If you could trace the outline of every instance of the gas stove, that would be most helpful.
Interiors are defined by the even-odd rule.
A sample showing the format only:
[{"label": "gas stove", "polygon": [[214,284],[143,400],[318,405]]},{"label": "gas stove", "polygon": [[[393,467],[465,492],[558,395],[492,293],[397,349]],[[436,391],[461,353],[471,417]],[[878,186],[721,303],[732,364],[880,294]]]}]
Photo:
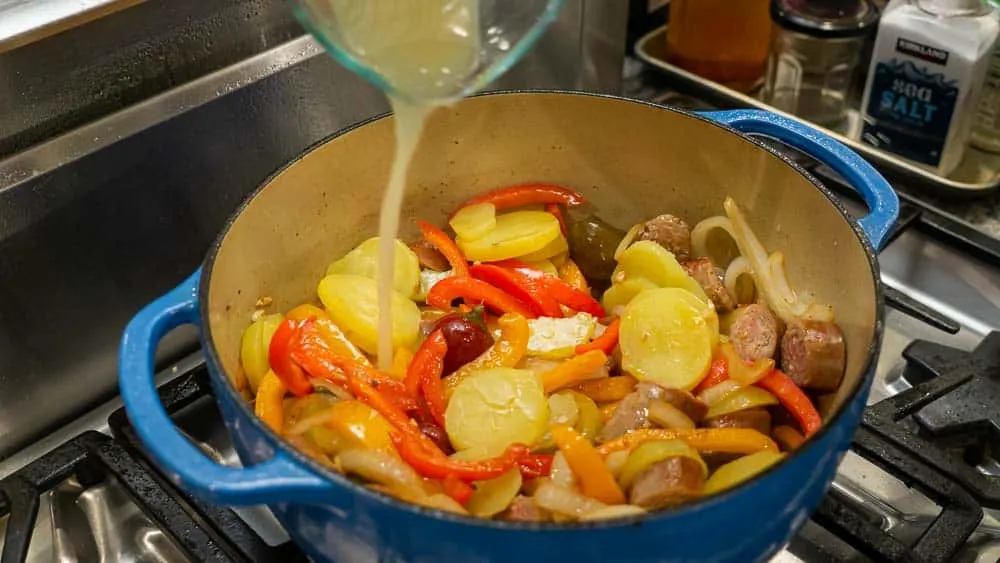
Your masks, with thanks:
[{"label": "gas stove", "polygon": [[[1000,554],[1000,331],[1000,242],[904,193],[902,211],[893,238],[879,257],[886,294],[885,332],[877,371],[863,423],[825,501],[800,532],[772,562],[937,561],[996,562]],[[307,560],[265,508],[231,509],[196,501],[168,483],[144,454],[119,401],[115,399],[0,462],[0,528],[3,532],[1,562],[171,562],[175,561],[290,562]],[[209,455],[224,464],[239,464],[214,404],[201,355],[197,352],[159,374],[160,397],[180,428]],[[807,158],[782,148],[842,197],[850,212],[860,215],[864,210],[835,174]]]}]

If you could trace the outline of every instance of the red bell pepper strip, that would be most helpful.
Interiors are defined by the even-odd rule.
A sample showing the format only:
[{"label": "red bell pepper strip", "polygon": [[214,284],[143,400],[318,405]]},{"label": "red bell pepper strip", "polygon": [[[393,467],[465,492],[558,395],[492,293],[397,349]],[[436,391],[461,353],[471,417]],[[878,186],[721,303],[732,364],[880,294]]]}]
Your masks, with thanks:
[{"label": "red bell pepper strip", "polygon": [[447,260],[453,271],[453,275],[463,277],[468,275],[468,263],[463,253],[452,239],[443,231],[439,228],[429,223],[422,221],[417,221],[417,224],[420,229],[425,240],[434,246]]},{"label": "red bell pepper strip", "polygon": [[558,204],[555,203],[545,204],[545,211],[549,213],[555,217],[559,223],[561,232],[562,232],[563,236],[568,236],[567,226],[561,210]]},{"label": "red bell pepper strip", "polygon": [[692,390],[693,394],[697,395],[707,389],[725,381],[729,378],[728,373],[728,364],[724,358],[718,357],[712,360],[707,376]]},{"label": "red bell pepper strip", "polygon": [[534,318],[538,317],[529,307],[511,295],[485,282],[469,277],[450,277],[437,282],[428,293],[425,301],[433,307],[444,310],[450,310],[452,301],[461,298],[468,304],[482,304],[497,313],[515,313],[526,318]]},{"label": "red bell pepper strip", "polygon": [[611,354],[618,343],[620,323],[620,317],[615,317],[602,334],[597,338],[592,340],[588,343],[576,346],[575,353],[579,355],[595,350],[600,350],[609,355]]},{"label": "red bell pepper strip", "polygon": [[789,377],[779,370],[775,369],[756,383],[756,385],[774,394],[782,405],[797,419],[805,435],[810,436],[819,430],[822,425],[822,419],[809,397]]},{"label": "red bell pepper strip", "polygon": [[463,506],[467,504],[475,490],[472,486],[452,475],[443,478],[442,485],[444,493]]},{"label": "red bell pepper strip", "polygon": [[303,369],[293,361],[291,353],[299,337],[302,322],[288,319],[282,322],[274,334],[269,344],[268,355],[268,361],[271,368],[288,390],[298,397],[306,396],[313,391],[313,387]]},{"label": "red bell pepper strip", "polygon": [[519,461],[520,471],[522,475],[525,479],[548,477],[550,474],[554,456],[551,454],[532,454]]},{"label": "red bell pepper strip", "polygon": [[412,385],[412,378],[419,378],[420,386],[428,409],[433,419],[443,429],[445,425],[444,414],[446,404],[443,387],[441,380],[445,356],[448,350],[447,341],[442,331],[438,329],[433,331],[422,344],[410,365],[407,375],[408,386]]},{"label": "red bell pepper strip", "polygon": [[454,460],[443,455],[439,450],[435,453],[424,448],[409,436],[393,432],[391,437],[400,457],[422,476],[427,478],[442,479],[452,476],[466,482],[486,480],[494,478],[519,465],[520,461],[531,455],[528,446],[521,444],[512,444],[501,456],[484,460],[471,462]]},{"label": "red bell pepper strip", "polygon": [[493,263],[494,266],[514,270],[523,274],[534,280],[543,288],[544,292],[558,303],[576,311],[585,312],[600,318],[606,316],[604,309],[588,292],[579,289],[559,278],[543,272],[519,260],[513,259]]},{"label": "red bell pepper strip", "polygon": [[558,303],[548,292],[540,271],[535,270],[509,269],[490,264],[477,264],[469,268],[469,275],[474,278],[485,282],[501,290],[522,302],[530,308],[535,316],[562,317],[563,315]]},{"label": "red bell pepper strip", "polygon": [[568,206],[578,206],[588,202],[580,193],[563,187],[551,184],[538,183],[512,186],[496,189],[472,198],[460,205],[458,209],[471,205],[489,202],[498,210],[534,204],[560,204]]}]

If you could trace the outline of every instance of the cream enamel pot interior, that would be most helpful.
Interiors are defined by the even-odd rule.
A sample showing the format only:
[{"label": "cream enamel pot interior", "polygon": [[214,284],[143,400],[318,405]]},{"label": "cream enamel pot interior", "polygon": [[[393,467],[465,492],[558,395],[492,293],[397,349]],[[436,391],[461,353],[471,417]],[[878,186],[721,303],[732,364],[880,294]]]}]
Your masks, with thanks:
[{"label": "cream enamel pot interior", "polygon": [[[781,463],[733,490],[677,509],[601,523],[558,525],[478,520],[424,509],[373,492],[327,470],[301,454],[261,423],[233,385],[239,374],[240,337],[260,296],[272,296],[274,312],[315,299],[316,287],[328,264],[376,231],[380,197],[387,180],[394,139],[392,118],[378,118],[346,130],[311,148],[264,183],[233,216],[198,272],[135,316],[123,336],[119,380],[129,416],[154,459],[183,488],[206,501],[234,505],[268,504],[293,538],[317,561],[494,561],[623,560],[762,561],[786,542],[821,500],[857,426],[868,393],[882,330],[882,297],[875,251],[885,240],[898,214],[898,200],[887,183],[862,159],[832,139],[792,121],[765,112],[739,111],[697,115],[646,103],[605,96],[552,92],[523,92],[474,96],[433,114],[409,174],[401,239],[415,239],[414,218],[440,223],[463,200],[494,187],[532,181],[554,182],[583,192],[606,220],[620,227],[668,211],[691,222],[721,213],[725,196],[735,197],[767,249],[785,251],[791,284],[834,306],[848,346],[847,373],[821,431]],[[159,403],[153,382],[152,353],[165,331],[184,323],[199,324],[216,399],[245,468],[224,468],[207,459],[176,430]],[[827,163],[858,190],[870,207],[869,215],[854,223],[834,198],[805,172],[744,133],[773,136]]]}]

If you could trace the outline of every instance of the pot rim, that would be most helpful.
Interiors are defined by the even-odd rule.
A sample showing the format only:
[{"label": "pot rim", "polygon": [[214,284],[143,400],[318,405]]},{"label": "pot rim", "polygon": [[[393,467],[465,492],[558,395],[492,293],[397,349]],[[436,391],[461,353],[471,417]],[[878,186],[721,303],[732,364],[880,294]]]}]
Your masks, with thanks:
[{"label": "pot rim", "polygon": [[[259,432],[263,433],[278,447],[314,472],[351,493],[362,495],[392,507],[423,516],[460,524],[514,531],[567,531],[600,529],[634,525],[647,521],[681,518],[718,504],[728,502],[754,483],[780,470],[801,454],[817,449],[845,419],[846,415],[858,401],[865,404],[874,376],[874,368],[880,352],[884,326],[884,295],[877,255],[871,242],[837,197],[813,175],[786,155],[750,135],[696,113],[652,102],[610,94],[552,89],[535,90],[505,90],[480,93],[469,97],[474,98],[490,96],[548,94],[593,97],[640,105],[681,114],[720,128],[738,136],[777,157],[809,181],[841,215],[851,228],[865,253],[875,285],[875,317],[873,336],[868,346],[867,357],[863,370],[848,398],[816,434],[808,438],[802,446],[762,472],[732,488],[678,507],[641,514],[600,520],[566,523],[505,521],[457,514],[404,501],[353,482],[343,475],[327,468],[298,450],[256,416],[249,403],[237,392],[229,377],[225,376],[208,323],[201,323],[201,341],[211,378],[223,377],[225,390]],[[199,318],[208,319],[207,298],[215,259],[232,226],[254,199],[266,189],[277,176],[320,147],[335,139],[362,127],[393,115],[393,111],[387,111],[345,127],[323,138],[304,149],[269,175],[249,194],[232,214],[210,247],[202,266],[202,275],[198,286]]]}]

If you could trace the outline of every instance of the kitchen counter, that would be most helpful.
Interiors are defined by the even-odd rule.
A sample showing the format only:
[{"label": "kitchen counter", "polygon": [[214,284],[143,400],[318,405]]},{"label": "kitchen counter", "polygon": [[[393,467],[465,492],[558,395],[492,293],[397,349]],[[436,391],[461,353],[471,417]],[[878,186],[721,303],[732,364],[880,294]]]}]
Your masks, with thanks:
[{"label": "kitchen counter", "polygon": [[[938,196],[907,186],[905,181],[892,181],[894,187],[901,192],[914,197],[930,205],[938,210],[991,236],[1000,239],[1000,190],[994,191],[992,195],[969,198],[951,198]],[[673,89],[670,81],[660,74],[649,70],[638,60],[630,58],[625,61],[622,92],[624,96],[653,101],[692,110],[703,110],[718,109],[698,99],[679,93]]]}]

